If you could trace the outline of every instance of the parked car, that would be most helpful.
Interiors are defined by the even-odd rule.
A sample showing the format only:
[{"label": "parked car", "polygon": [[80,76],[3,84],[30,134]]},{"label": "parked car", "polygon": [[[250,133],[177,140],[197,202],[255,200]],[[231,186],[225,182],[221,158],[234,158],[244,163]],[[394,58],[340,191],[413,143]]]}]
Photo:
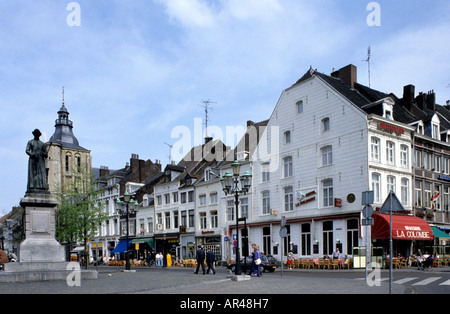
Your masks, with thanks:
[{"label": "parked car", "polygon": [[[271,255],[262,255],[261,257],[261,261],[260,268],[261,266],[261,271],[265,271],[274,272],[276,268],[280,267],[280,263],[276,258]],[[241,260],[241,268],[242,272],[250,273],[251,271],[251,267],[253,260],[252,256],[247,256],[245,261],[243,257]],[[235,271],[236,263],[234,262],[227,265],[228,270],[229,269],[234,273]]]}]

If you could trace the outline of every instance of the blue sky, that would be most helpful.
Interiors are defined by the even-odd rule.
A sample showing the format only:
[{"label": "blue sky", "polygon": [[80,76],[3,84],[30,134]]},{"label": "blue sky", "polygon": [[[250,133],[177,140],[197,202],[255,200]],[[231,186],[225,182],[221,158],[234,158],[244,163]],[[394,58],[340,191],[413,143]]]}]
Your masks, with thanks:
[{"label": "blue sky", "polygon": [[[414,84],[417,92],[435,90],[438,104],[444,104],[450,97],[450,4],[449,0],[426,2],[415,0],[379,1],[381,26],[370,26],[367,22],[369,0],[214,0],[138,0],[128,1],[106,0],[79,0],[81,26],[69,26],[67,22],[69,1],[55,0],[0,0],[0,174],[0,215],[19,203],[25,192],[27,167],[26,144],[36,127],[44,133],[42,140],[49,139],[54,131],[54,122],[61,104],[61,87],[65,86],[65,101],[80,145],[90,149],[94,167],[105,166],[115,169],[122,168],[134,152],[142,159],[161,160],[164,166],[168,161],[169,147],[164,142],[174,144],[180,138],[172,138],[172,130],[179,125],[194,130],[194,118],[203,118],[202,100],[213,101],[209,124],[225,130],[225,126],[245,126],[247,120],[260,121],[269,118],[282,90],[290,86],[311,67],[327,74],[351,63],[358,67],[358,82],[368,85],[366,56],[368,45],[372,48],[371,87],[386,92],[393,92],[401,98],[403,85]],[[233,139],[223,139],[229,145]]]}]

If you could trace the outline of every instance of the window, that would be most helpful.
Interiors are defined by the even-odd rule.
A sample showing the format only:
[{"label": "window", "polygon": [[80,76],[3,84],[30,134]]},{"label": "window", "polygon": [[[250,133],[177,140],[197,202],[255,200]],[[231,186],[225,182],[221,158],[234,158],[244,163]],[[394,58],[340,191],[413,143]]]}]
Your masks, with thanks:
[{"label": "window", "polygon": [[263,252],[270,255],[271,253],[271,232],[270,227],[263,227]]},{"label": "window", "polygon": [[218,202],[218,194],[216,193],[211,193],[210,196],[210,203],[213,204],[217,204]]},{"label": "window", "polygon": [[162,205],[162,196],[161,195],[157,195],[156,200],[157,198],[157,205]]},{"label": "window", "polygon": [[218,215],[217,211],[211,211],[210,214],[211,224],[211,228],[218,228]]},{"label": "window", "polygon": [[439,156],[434,156],[434,171],[439,172],[441,171],[441,157]]},{"label": "window", "polygon": [[170,194],[164,194],[165,204],[170,204]]},{"label": "window", "polygon": [[200,224],[200,229],[202,230],[207,229],[207,222],[206,213],[204,212],[200,213],[199,212]]},{"label": "window", "polygon": [[265,182],[270,181],[270,167],[269,163],[263,163],[261,166],[262,178],[262,182]]},{"label": "window", "polygon": [[301,225],[301,253],[303,256],[307,256],[311,255],[311,225],[308,223],[306,223]]},{"label": "window", "polygon": [[372,137],[371,140],[371,160],[374,161],[379,162],[380,158],[379,160],[380,154],[379,156],[380,146],[380,141],[378,138]]},{"label": "window", "polygon": [[194,210],[189,210],[189,227],[195,227],[195,214]]},{"label": "window", "polygon": [[408,146],[404,145],[401,145],[400,148],[400,166],[404,168],[408,168],[409,166],[408,157],[409,159],[409,150]]},{"label": "window", "polygon": [[184,211],[181,211],[181,225],[183,226],[187,226],[187,213],[184,209]]},{"label": "window", "polygon": [[443,161],[443,169],[442,169],[445,174],[449,174],[450,168],[450,159],[448,158],[444,158]]},{"label": "window", "polygon": [[71,156],[67,155],[65,157],[65,171],[68,172],[69,172],[70,166],[70,157]]},{"label": "window", "polygon": [[422,162],[421,153],[420,151],[415,151],[415,158],[414,162],[416,167],[421,167],[422,165],[421,160]]},{"label": "window", "polygon": [[186,203],[186,192],[183,192],[181,193],[180,194],[181,203]]},{"label": "window", "polygon": [[234,202],[233,200],[229,200],[228,202],[227,200],[227,215],[228,221],[234,221],[234,211],[235,207],[234,206]]},{"label": "window", "polygon": [[328,118],[324,118],[322,121],[322,132],[325,132],[330,130],[330,119]]},{"label": "window", "polygon": [[374,173],[372,175],[372,189],[374,192],[374,202],[376,203],[380,203],[381,201],[381,192],[380,188],[381,180],[380,174]]},{"label": "window", "polygon": [[284,131],[284,143],[287,144],[291,142],[291,133],[290,131],[286,131],[285,133]]},{"label": "window", "polygon": [[165,229],[169,229],[171,228],[170,219],[170,212],[166,212],[165,215]]},{"label": "window", "polygon": [[321,149],[322,161],[322,166],[324,166],[331,165],[333,161],[332,160],[332,146],[326,146]]},{"label": "window", "polygon": [[395,144],[392,142],[388,142],[390,141],[386,142],[386,160],[387,164],[392,165],[396,164],[395,163]]},{"label": "window", "polygon": [[434,123],[432,123],[432,138],[440,140],[439,125]]},{"label": "window", "polygon": [[333,180],[331,179],[326,179],[328,180],[324,180],[322,184],[323,188],[323,207],[330,207],[334,205],[333,202]]},{"label": "window", "polygon": [[424,182],[424,204],[426,208],[431,208],[431,183],[427,182]]},{"label": "window", "polygon": [[424,169],[431,170],[431,154],[424,152],[423,153],[423,165]]},{"label": "window", "polygon": [[247,217],[248,219],[248,198],[244,198],[240,199],[240,207],[241,209],[240,214],[241,216],[239,217]]},{"label": "window", "polygon": [[415,207],[422,207],[422,182],[420,181],[415,181]]},{"label": "window", "polygon": [[176,203],[178,202],[178,192],[173,192],[172,194],[173,202]]},{"label": "window", "polygon": [[435,184],[434,188],[434,192],[432,202],[432,208],[435,210],[441,210],[441,185],[437,184]]},{"label": "window", "polygon": [[296,112],[298,113],[302,113],[303,111],[303,101],[301,100],[297,102],[296,105]]},{"label": "window", "polygon": [[324,221],[323,224],[323,254],[326,254],[331,255],[333,252],[333,221]]},{"label": "window", "polygon": [[285,157],[283,160],[283,166],[284,164],[283,171],[283,177],[289,177],[293,175],[292,157],[288,156],[290,157]]},{"label": "window", "polygon": [[194,202],[194,191],[189,191],[188,194],[188,202]]},{"label": "window", "polygon": [[285,188],[284,189],[284,195],[285,211],[293,211],[293,188],[291,187],[287,187]]},{"label": "window", "polygon": [[355,247],[359,246],[358,243],[358,219],[350,219],[348,220],[347,221],[347,254],[353,254],[353,247]]},{"label": "window", "polygon": [[449,211],[450,199],[450,187],[448,186],[444,186],[443,193],[443,210],[448,212]]},{"label": "window", "polygon": [[270,193],[269,191],[265,191],[263,192],[262,193],[262,202],[263,214],[270,214]]},{"label": "window", "polygon": [[389,192],[391,191],[395,193],[396,192],[395,185],[395,177],[393,176],[387,176],[387,191]]},{"label": "window", "polygon": [[173,218],[174,226],[172,227],[177,228],[179,227],[179,223],[178,212],[177,210],[175,211],[173,211]]},{"label": "window", "polygon": [[202,206],[206,205],[206,195],[202,194],[204,195],[200,195],[199,197],[200,205],[204,205]]},{"label": "window", "polygon": [[408,206],[409,202],[409,180],[405,178],[402,178],[401,181],[401,201],[403,205]]}]

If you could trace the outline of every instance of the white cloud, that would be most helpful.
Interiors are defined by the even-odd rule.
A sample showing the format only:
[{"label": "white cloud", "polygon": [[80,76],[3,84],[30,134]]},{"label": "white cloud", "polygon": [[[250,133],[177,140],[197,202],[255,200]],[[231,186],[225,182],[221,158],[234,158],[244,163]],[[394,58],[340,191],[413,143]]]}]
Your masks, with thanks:
[{"label": "white cloud", "polygon": [[187,27],[202,27],[213,26],[215,17],[211,9],[204,1],[200,0],[156,0],[157,2],[162,3],[166,5],[166,12],[169,16],[171,20],[178,22]]}]

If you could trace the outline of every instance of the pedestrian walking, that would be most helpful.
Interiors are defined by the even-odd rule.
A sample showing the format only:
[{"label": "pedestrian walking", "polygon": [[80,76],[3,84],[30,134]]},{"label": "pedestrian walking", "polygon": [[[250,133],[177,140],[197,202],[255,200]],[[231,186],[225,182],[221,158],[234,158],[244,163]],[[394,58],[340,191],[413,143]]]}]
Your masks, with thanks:
[{"label": "pedestrian walking", "polygon": [[213,252],[212,252],[210,248],[208,248],[208,251],[206,255],[206,261],[208,268],[206,273],[209,274],[210,269],[212,270],[213,274],[217,274],[216,273],[214,266],[214,261],[215,257]]},{"label": "pedestrian walking", "polygon": [[260,277],[261,275],[260,267],[261,261],[261,251],[260,253],[259,248],[256,244],[252,244],[252,248],[254,249],[253,256],[252,271],[252,275],[250,276],[256,276]]},{"label": "pedestrian walking", "polygon": [[201,264],[202,267],[203,275],[205,275],[205,267],[204,263],[205,259],[205,253],[203,249],[203,246],[200,246],[197,251],[196,254],[197,265],[196,269],[195,274],[198,274],[199,268]]}]

